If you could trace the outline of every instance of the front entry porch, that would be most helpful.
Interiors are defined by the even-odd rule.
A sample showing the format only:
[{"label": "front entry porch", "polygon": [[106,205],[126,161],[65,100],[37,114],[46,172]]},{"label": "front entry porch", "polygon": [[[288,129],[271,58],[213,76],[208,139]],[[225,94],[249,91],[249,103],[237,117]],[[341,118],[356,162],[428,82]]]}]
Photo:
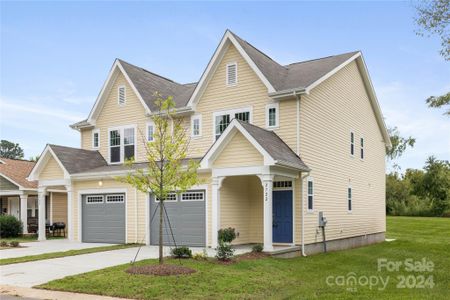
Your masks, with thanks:
[{"label": "front entry porch", "polygon": [[[300,173],[277,172],[281,170],[262,167],[263,168],[249,168],[248,171],[265,170],[267,174],[250,173],[246,175],[229,175],[237,171],[232,168],[213,170],[212,191],[212,247],[217,247],[217,231],[222,228],[235,227],[237,237],[233,243],[234,245],[263,244],[265,252],[275,252],[288,249],[295,245],[295,197],[294,188]],[[218,173],[224,176],[213,176]]]}]

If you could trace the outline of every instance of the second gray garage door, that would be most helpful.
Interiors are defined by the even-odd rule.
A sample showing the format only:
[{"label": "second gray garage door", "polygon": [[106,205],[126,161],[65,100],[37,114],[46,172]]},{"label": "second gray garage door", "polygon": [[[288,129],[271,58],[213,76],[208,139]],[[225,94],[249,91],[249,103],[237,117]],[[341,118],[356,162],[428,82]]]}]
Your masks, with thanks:
[{"label": "second gray garage door", "polygon": [[88,195],[83,195],[82,200],[82,242],[107,243],[114,243],[121,244],[125,243],[125,194],[92,194]]},{"label": "second gray garage door", "polygon": [[[194,190],[178,195],[174,194],[170,194],[164,203],[177,246],[197,246],[204,247],[206,242],[205,235],[206,231],[205,210],[205,190]],[[151,196],[150,205],[150,218],[152,218],[150,223],[150,239],[152,245],[159,245],[159,202],[155,197]],[[173,237],[170,231],[169,223],[164,213],[163,238],[165,245],[174,245]]]}]

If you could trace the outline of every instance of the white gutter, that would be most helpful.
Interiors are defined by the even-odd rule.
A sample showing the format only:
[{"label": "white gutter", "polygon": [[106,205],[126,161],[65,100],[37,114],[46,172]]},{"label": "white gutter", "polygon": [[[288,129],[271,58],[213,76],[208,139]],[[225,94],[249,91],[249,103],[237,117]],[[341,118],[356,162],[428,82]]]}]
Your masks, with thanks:
[{"label": "white gutter", "polygon": [[302,217],[301,224],[302,222],[301,231],[301,248],[302,256],[305,257],[307,256],[305,252],[304,245],[304,210],[305,212],[304,205],[305,204],[304,197],[303,188],[304,180],[308,175],[309,177],[310,172],[308,172],[303,176],[301,176],[302,184],[302,207],[301,211]]},{"label": "white gutter", "polygon": [[277,92],[273,93],[269,93],[269,97],[270,97],[273,99],[279,99],[289,97],[291,96],[296,97],[297,95],[306,94],[307,92],[305,88],[298,88],[294,89],[291,89]]}]

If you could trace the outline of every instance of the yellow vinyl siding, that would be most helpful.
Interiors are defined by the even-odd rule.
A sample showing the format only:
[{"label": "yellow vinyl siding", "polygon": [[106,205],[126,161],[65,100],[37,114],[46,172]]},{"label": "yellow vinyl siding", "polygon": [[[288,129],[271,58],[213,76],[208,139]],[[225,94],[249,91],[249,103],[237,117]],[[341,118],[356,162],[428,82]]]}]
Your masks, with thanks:
[{"label": "yellow vinyl siding", "polygon": [[238,236],[233,244],[258,243],[262,242],[263,236],[263,204],[262,187],[260,179],[255,176],[235,176],[225,178],[220,189],[220,228],[225,228],[230,227],[235,228]]},{"label": "yellow vinyl siding", "polygon": [[[202,115],[202,138],[191,139],[190,146],[189,156],[194,157],[202,157],[206,152],[214,141],[214,124],[213,113],[227,110],[251,107],[252,111],[252,123],[260,127],[265,128],[266,124],[266,104],[274,103],[268,96],[268,92],[265,86],[233,45],[230,45],[211,78],[204,92],[200,98],[195,112]],[[280,102],[279,109],[280,127],[274,130],[291,148],[295,150],[296,140],[296,128],[295,123],[296,117],[295,105],[295,100]],[[238,83],[234,86],[227,86],[225,78],[226,76],[226,65],[232,62],[237,62]],[[185,122],[190,125],[190,118]]]},{"label": "yellow vinyl siding", "polygon": [[[136,161],[145,161],[145,153],[143,143],[145,142],[146,134],[146,125],[151,119],[145,115],[145,109],[130,85],[128,83],[123,74],[119,74],[115,80],[105,102],[97,119],[95,129],[100,129],[100,144],[99,151],[106,160],[109,161],[109,146],[108,129],[121,126],[137,126],[135,134],[135,148],[137,145],[137,154]],[[82,130],[82,148],[92,150],[92,129],[87,130]],[[118,87],[123,85],[126,87],[126,104],[122,106],[118,106]]]},{"label": "yellow vinyl siding", "polygon": [[65,193],[53,193],[52,191],[52,201],[51,205],[52,209],[52,221],[55,222],[63,222],[67,225],[67,194]]},{"label": "yellow vinyl siding", "polygon": [[[314,178],[314,213],[305,213],[305,239],[307,243],[321,241],[321,235],[316,233],[319,211],[323,211],[328,220],[327,229],[327,239],[336,239],[385,231],[385,148],[382,136],[356,63],[352,62],[313,90],[310,95],[301,98],[301,139],[300,143],[301,151],[301,157],[312,170],[310,175]],[[353,212],[347,213],[347,188],[350,183],[352,187],[353,197]],[[365,158],[363,162],[359,157],[359,139],[363,135],[365,142]],[[355,157],[350,156],[350,130],[355,132]],[[306,182],[303,191],[303,197],[306,202]]]},{"label": "yellow vinyl siding", "polygon": [[[122,189],[122,188],[126,190],[126,223],[127,230],[126,237],[127,243],[132,243],[145,241],[146,227],[146,202],[148,198],[146,194],[137,191],[132,186],[110,179],[104,179],[102,187],[99,187],[98,180],[86,181],[77,181],[73,183],[73,222],[75,231],[74,235],[75,239],[79,238],[78,232],[79,224],[79,210],[78,203],[81,198],[80,190],[93,190]],[[137,226],[137,232],[136,229],[136,224]]]},{"label": "yellow vinyl siding", "polygon": [[262,166],[264,162],[263,163],[263,158],[259,151],[238,131],[232,138],[230,142],[226,145],[224,150],[220,154],[214,163],[214,167],[227,167],[250,166]]},{"label": "yellow vinyl siding", "polygon": [[52,157],[51,156],[49,160],[47,163],[44,168],[41,172],[39,176],[40,181],[41,180],[46,179],[63,179],[64,177],[64,173],[63,171],[56,160]]}]

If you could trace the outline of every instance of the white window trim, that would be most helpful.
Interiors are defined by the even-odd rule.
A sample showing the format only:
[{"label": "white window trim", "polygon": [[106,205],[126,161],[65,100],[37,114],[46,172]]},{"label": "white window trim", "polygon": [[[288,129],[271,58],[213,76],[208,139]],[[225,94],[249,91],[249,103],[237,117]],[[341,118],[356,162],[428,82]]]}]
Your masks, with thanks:
[{"label": "white window trim", "polygon": [[[347,212],[350,213],[352,213],[353,209],[353,190],[351,185],[349,184],[347,188],[347,194],[346,196],[347,200],[346,204],[347,208]],[[348,197],[348,189],[352,190],[351,191],[351,197]],[[348,206],[350,200],[351,204],[351,208],[349,211]]]},{"label": "white window trim", "polygon": [[[92,132],[92,149],[99,149],[100,147],[100,129],[94,129]],[[97,148],[94,144],[94,136],[97,132],[98,136],[98,143]]]},{"label": "white window trim", "polygon": [[[350,157],[354,158],[355,156],[355,149],[356,151],[355,143],[356,135],[354,130],[350,130],[349,134],[350,132],[349,138],[350,146],[353,145],[353,155],[351,152],[351,148],[349,149],[347,148],[350,153],[349,152]],[[351,140],[351,135],[353,134],[353,144]]]},{"label": "white window trim", "polygon": [[218,116],[228,114],[230,115],[230,123],[233,118],[234,120],[234,116],[236,113],[249,112],[249,123],[253,125],[253,108],[254,107],[250,106],[248,107],[247,107],[232,109],[214,112],[213,111],[212,126],[212,138],[213,144],[216,140],[215,135],[216,123],[216,116]]},{"label": "white window trim", "polygon": [[[164,200],[164,202],[177,202],[178,200],[178,195],[174,192],[170,192],[172,193],[168,193],[168,197],[170,195],[175,195],[175,200]],[[155,194],[154,197],[154,202],[158,203],[161,201],[159,201],[157,196]]]},{"label": "white window trim", "polygon": [[[308,213],[313,213],[314,211],[315,203],[315,189],[314,178],[312,177],[307,177],[306,192],[306,208]],[[309,193],[309,182],[312,182],[313,186],[313,190],[312,194],[310,194]],[[312,209],[309,208],[309,196],[311,195],[312,197]]]},{"label": "white window trim", "polygon": [[[87,205],[89,205],[103,203],[105,202],[105,198],[104,195],[87,195],[85,200]],[[102,201],[100,202],[88,202],[88,199],[93,197],[101,197],[102,199]]]},{"label": "white window trim", "polygon": [[155,134],[155,125],[153,121],[149,122],[147,122],[146,125],[146,141],[149,142],[153,142],[154,141],[154,137],[152,136],[152,140],[150,141],[149,138],[148,130],[149,126],[153,126],[153,135]]},{"label": "white window trim", "polygon": [[[180,201],[183,202],[204,202],[206,198],[205,191],[202,191],[190,190],[183,193],[181,193],[180,197]],[[199,193],[203,194],[203,199],[195,199],[187,200],[183,200],[183,194],[188,194],[191,193]]]},{"label": "white window trim", "polygon": [[[365,161],[364,160],[366,156],[366,150],[365,152],[366,146],[365,148],[366,144],[366,141],[363,135],[361,135],[359,139],[359,157],[361,161]],[[361,155],[361,148],[363,151],[364,155],[362,158]],[[361,146],[361,138],[363,141],[363,146]]]},{"label": "white window trim", "polygon": [[[134,124],[133,125],[129,125],[119,126],[108,128],[108,163],[113,165],[117,164],[121,164],[124,163],[124,130],[129,128],[133,128],[134,130],[134,155],[135,161],[137,158],[137,126],[138,125]],[[110,132],[116,130],[120,131],[120,161],[118,162],[111,162],[111,155],[110,136]]]},{"label": "white window trim", "polygon": [[[105,198],[105,203],[116,204],[121,204],[125,202],[125,195],[123,194],[107,194]],[[108,197],[112,197],[110,196],[118,196],[122,197],[122,201],[119,202],[115,201],[108,201]]]},{"label": "white window trim", "polygon": [[[126,87],[125,85],[119,85],[117,89],[117,102],[119,106],[125,106],[127,101],[126,101],[127,96]],[[120,103],[120,89],[123,88],[124,90],[124,103]]]},{"label": "white window trim", "polygon": [[[269,129],[275,129],[279,127],[279,103],[274,103],[266,105],[266,128]],[[271,108],[275,108],[276,110],[276,114],[275,119],[276,117],[276,123],[274,126],[270,126],[269,123],[269,111]]]},{"label": "white window trim", "polygon": [[[202,136],[202,115],[200,114],[196,114],[191,116],[191,137],[194,138],[198,138]],[[194,121],[197,120],[199,121],[199,133],[198,135],[194,135]]]},{"label": "white window trim", "polygon": [[[236,86],[238,83],[238,69],[237,62],[231,62],[226,65],[226,79],[225,77],[226,82],[225,82],[227,87],[229,87]],[[235,83],[233,84],[229,84],[228,79],[228,70],[229,66],[231,66],[234,65],[235,67],[235,72],[236,76],[235,79]]]}]

